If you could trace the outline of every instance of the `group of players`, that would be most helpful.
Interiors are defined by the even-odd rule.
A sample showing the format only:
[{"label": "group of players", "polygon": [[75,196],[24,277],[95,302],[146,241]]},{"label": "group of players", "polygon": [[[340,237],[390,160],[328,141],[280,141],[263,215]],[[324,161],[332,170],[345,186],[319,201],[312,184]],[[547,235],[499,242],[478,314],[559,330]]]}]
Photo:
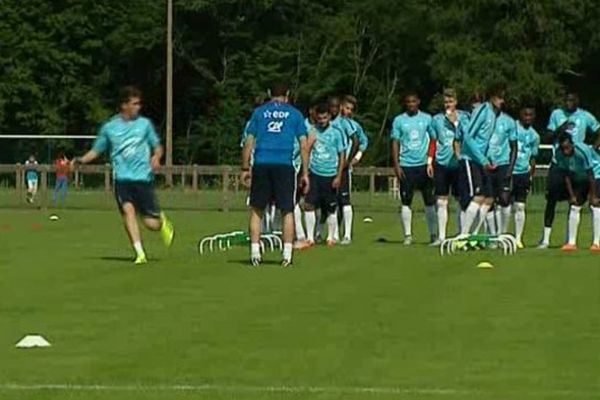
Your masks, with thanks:
[{"label": "group of players", "polygon": [[[392,164],[400,185],[402,221],[406,245],[412,244],[412,204],[415,191],[422,193],[431,244],[437,246],[447,237],[449,199],[457,199],[459,235],[465,236],[485,230],[492,235],[506,233],[513,210],[518,247],[524,248],[522,240],[526,216],[526,203],[535,169],[540,137],[534,128],[535,108],[528,104],[521,106],[518,121],[504,111],[506,88],[500,84],[489,88],[486,98],[475,98],[470,112],[459,110],[457,94],[452,88],[443,91],[444,111],[434,116],[420,110],[420,97],[412,91],[403,97],[405,112],[394,118],[391,134]],[[328,228],[327,245],[350,244],[352,240],[352,210],[350,192],[352,167],[359,162],[368,145],[368,139],[362,127],[353,117],[358,103],[354,97],[333,98],[311,107],[307,119],[289,103],[289,93],[285,84],[271,88],[271,100],[256,109],[246,126],[242,140],[242,180],[250,189],[250,208],[251,264],[261,264],[260,244],[261,221],[272,203],[282,214],[283,266],[292,265],[292,248],[303,249],[315,246],[315,234],[319,231],[315,210],[320,209]],[[547,132],[554,146],[553,158],[548,177],[544,233],[538,248],[548,248],[557,202],[566,201],[570,204],[567,243],[561,248],[565,251],[577,251],[577,235],[582,207],[588,200],[593,214],[593,252],[600,252],[600,125],[592,114],[580,108],[577,93],[568,92],[562,107],[552,111]],[[344,235],[340,242],[338,214],[342,216]],[[594,135],[594,145],[586,145],[587,133]],[[298,186],[304,196],[304,211],[300,206]]]}]

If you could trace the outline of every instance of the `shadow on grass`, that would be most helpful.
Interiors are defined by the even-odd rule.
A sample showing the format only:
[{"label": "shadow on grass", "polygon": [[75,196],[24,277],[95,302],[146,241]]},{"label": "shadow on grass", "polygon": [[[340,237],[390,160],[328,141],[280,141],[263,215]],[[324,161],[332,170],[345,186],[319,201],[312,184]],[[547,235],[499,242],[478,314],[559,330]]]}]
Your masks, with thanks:
[{"label": "shadow on grass", "polygon": [[[134,259],[133,257],[119,256],[104,256],[100,257],[96,257],[92,259],[97,260],[115,262],[133,264]],[[154,258],[148,258],[149,263],[150,262],[156,262],[160,261],[160,259]]]},{"label": "shadow on grass", "polygon": [[[232,264],[241,265],[245,267],[251,268],[255,268],[257,267],[252,267],[249,260],[247,259],[238,259],[236,260],[229,260],[228,259],[227,264]],[[281,265],[280,261],[270,260],[263,260],[261,264],[261,267],[266,266],[275,266],[280,267]]]}]

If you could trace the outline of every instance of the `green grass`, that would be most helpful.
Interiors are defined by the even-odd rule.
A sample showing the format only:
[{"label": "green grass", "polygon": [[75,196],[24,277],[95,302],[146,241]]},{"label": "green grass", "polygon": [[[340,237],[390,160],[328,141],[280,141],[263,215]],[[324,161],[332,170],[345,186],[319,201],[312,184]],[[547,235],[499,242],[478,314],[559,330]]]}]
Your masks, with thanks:
[{"label": "green grass", "polygon": [[[350,248],[319,248],[297,255],[294,269],[284,270],[271,263],[255,270],[245,266],[246,248],[205,256],[196,255],[196,241],[202,235],[246,226],[246,213],[170,211],[179,233],[172,251],[164,249],[157,236],[146,233],[146,247],[152,263],[139,269],[129,263],[131,254],[116,211],[69,210],[62,213],[60,222],[49,222],[45,211],[0,209],[0,399],[404,399],[596,399],[600,391],[600,259],[583,250],[571,256],[554,249],[544,252],[528,249],[511,258],[484,252],[441,258],[436,251],[420,243],[409,249],[395,243],[374,243],[379,236],[398,242],[402,237],[399,220],[394,213],[374,213],[374,224],[356,223],[356,241]],[[27,333],[42,333],[54,346],[48,349],[18,350],[13,345]],[[541,214],[529,216],[527,242],[532,245],[540,234]],[[584,212],[580,243],[584,249],[590,241],[589,212]],[[564,215],[558,215],[554,237],[556,246],[563,239]],[[425,238],[423,214],[415,215],[417,241]],[[497,265],[494,270],[478,270],[474,265],[485,259]],[[78,387],[52,387],[44,385],[83,385]],[[277,254],[267,256],[268,261],[279,261]],[[358,212],[357,221],[367,214]]]}]

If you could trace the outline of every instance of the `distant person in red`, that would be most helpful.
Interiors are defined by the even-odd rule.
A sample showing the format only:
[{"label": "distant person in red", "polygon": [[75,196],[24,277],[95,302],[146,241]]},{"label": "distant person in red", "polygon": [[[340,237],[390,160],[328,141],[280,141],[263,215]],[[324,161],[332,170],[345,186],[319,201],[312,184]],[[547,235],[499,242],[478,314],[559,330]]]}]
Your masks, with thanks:
[{"label": "distant person in red", "polygon": [[58,201],[60,201],[61,208],[65,206],[65,200],[68,188],[68,183],[70,168],[70,162],[65,155],[63,151],[60,151],[57,158],[54,162],[56,176],[54,192],[53,197],[53,201],[54,207],[58,207]]}]

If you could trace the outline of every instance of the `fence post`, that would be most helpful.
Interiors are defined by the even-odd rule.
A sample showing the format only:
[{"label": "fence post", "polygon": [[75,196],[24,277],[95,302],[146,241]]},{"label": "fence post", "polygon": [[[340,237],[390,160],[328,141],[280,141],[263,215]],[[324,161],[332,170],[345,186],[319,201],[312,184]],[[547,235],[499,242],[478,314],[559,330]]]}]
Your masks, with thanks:
[{"label": "fence post", "polygon": [[47,165],[43,165],[42,167],[41,165],[41,195],[42,205],[43,209],[47,209],[48,205],[48,169],[49,169]]},{"label": "fence post", "polygon": [[181,184],[182,190],[186,191],[185,190],[186,183],[185,174],[185,166],[183,166],[181,170]]},{"label": "fence post", "polygon": [[20,163],[16,163],[15,172],[15,192],[19,200],[21,199],[22,191],[22,186],[21,169],[21,165]]},{"label": "fence post", "polygon": [[192,167],[192,190],[195,192],[199,191],[198,190],[198,169],[196,164],[193,164]]},{"label": "fence post", "polygon": [[371,167],[369,173],[369,205],[372,206],[375,193],[375,173],[373,169],[373,167]]},{"label": "fence post", "polygon": [[79,190],[80,188],[80,181],[79,168],[80,167],[76,166],[74,171],[74,175],[75,185],[76,190]]},{"label": "fence post", "polygon": [[104,174],[105,192],[109,193],[111,191],[110,172],[110,164],[105,164]]},{"label": "fence post", "polygon": [[222,209],[225,213],[229,211],[229,206],[228,202],[229,192],[228,194],[229,188],[229,173],[230,167],[228,166],[224,166],[222,172]]}]

